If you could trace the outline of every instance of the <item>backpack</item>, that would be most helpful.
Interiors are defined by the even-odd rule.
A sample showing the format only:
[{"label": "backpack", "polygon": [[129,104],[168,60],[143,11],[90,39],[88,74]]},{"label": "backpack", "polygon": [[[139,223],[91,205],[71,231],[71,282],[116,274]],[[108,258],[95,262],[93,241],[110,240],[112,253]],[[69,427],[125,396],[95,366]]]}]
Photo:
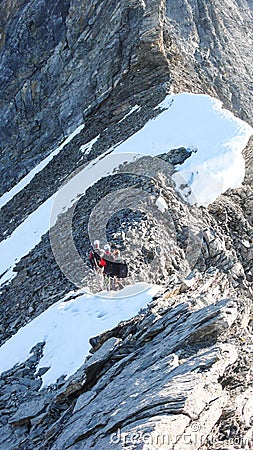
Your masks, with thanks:
[{"label": "backpack", "polygon": [[128,267],[126,263],[122,262],[112,262],[112,276],[114,276],[117,278],[126,278],[128,273]]},{"label": "backpack", "polygon": [[106,262],[106,264],[104,268],[104,273],[107,275],[114,276],[114,265],[113,261],[112,261],[108,259],[104,256],[102,259]]},{"label": "backpack", "polygon": [[126,278],[128,274],[128,267],[126,263],[122,262],[123,263],[119,263],[118,277],[121,278]]}]

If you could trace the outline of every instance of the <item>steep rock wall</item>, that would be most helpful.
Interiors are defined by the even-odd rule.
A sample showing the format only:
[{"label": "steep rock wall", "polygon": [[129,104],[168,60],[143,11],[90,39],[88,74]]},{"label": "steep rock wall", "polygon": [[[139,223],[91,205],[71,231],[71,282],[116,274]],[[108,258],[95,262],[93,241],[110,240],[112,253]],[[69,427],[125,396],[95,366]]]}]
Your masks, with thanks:
[{"label": "steep rock wall", "polygon": [[[178,63],[173,65],[172,71],[174,75],[177,89],[189,88],[189,81],[197,74],[203,85],[212,89],[228,108],[232,109],[236,114],[245,120],[252,122],[252,42],[253,38],[252,29],[252,1],[242,0],[220,0],[216,1],[200,0],[180,0],[176,2],[172,0],[166,0],[166,12],[165,31],[177,47],[179,56]],[[185,82],[180,74],[180,70],[184,73]]]},{"label": "steep rock wall", "polygon": [[227,106],[244,119],[251,120],[252,91],[250,87],[252,82],[252,63],[251,59],[252,31],[250,25],[252,18],[252,1],[210,1],[201,0],[181,1],[147,0],[117,1],[87,3],[79,0],[12,2],[5,0],[0,5],[1,24],[0,67],[2,116],[0,126],[1,148],[1,187],[2,193],[12,186],[46,155],[78,125],[92,117],[98,127],[105,116],[112,122],[134,105],[135,95],[140,94],[142,98],[149,98],[154,88],[166,80],[171,90],[211,93],[221,98]]},{"label": "steep rock wall", "polygon": [[[139,53],[145,61],[145,65],[151,69],[157,67],[158,59],[149,58],[149,48],[152,44],[156,31],[151,33],[152,40],[146,38],[148,26],[154,27],[160,15],[156,13],[157,2],[150,2],[154,12],[147,12],[152,19],[147,25],[143,24],[146,6],[142,1],[100,2],[87,3],[76,0],[70,1],[28,2],[9,9],[9,2],[3,2],[0,13],[4,16],[5,8],[9,10],[9,19],[2,27],[5,38],[1,50],[1,63],[0,67],[2,96],[1,101],[3,112],[0,131],[2,154],[2,177],[4,190],[12,185],[44,156],[58,142],[85,119],[87,114],[105,100],[120,81],[132,70],[134,71],[139,61],[136,51],[138,44],[142,43]],[[148,77],[152,75],[152,70],[146,70],[147,79],[141,77],[141,88],[136,82],[132,82],[133,92],[143,89],[149,85]],[[131,90],[127,92],[122,88],[124,100],[131,95]]]}]

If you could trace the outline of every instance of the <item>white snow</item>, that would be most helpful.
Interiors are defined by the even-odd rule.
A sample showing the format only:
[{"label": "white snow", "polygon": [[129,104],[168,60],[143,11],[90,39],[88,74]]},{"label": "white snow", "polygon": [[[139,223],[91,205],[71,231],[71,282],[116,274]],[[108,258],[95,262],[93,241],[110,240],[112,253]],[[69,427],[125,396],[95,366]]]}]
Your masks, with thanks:
[{"label": "white snow", "polygon": [[250,248],[251,246],[250,242],[249,241],[244,239],[244,240],[241,241],[243,245],[247,248]]},{"label": "white snow", "polygon": [[120,123],[124,121],[124,120],[134,112],[137,110],[140,110],[141,107],[139,105],[135,105],[122,119],[117,123]]},{"label": "white snow", "polygon": [[168,206],[165,200],[162,196],[161,194],[160,194],[155,203],[158,208],[162,213],[166,211],[167,209],[168,211]]},{"label": "white snow", "polygon": [[80,147],[80,151],[85,154],[89,154],[91,151],[93,146],[100,136],[99,134],[98,136],[97,136],[92,140],[86,144],[85,144]]},{"label": "white snow", "polygon": [[184,147],[188,149],[194,149],[193,154],[178,169],[181,178],[176,175],[174,179],[180,191],[180,184],[188,184],[189,188],[181,193],[188,202],[200,205],[208,205],[219,195],[230,187],[234,188],[240,186],[244,177],[244,160],[241,152],[245,147],[252,133],[252,128],[245,122],[237,118],[230,112],[222,108],[222,102],[207,95],[183,93],[170,95],[158,106],[166,109],[155,118],[146,123],[144,127],[121,144],[115,148],[114,152],[135,152],[152,155],[157,155],[168,151],[174,148]]},{"label": "white snow", "polygon": [[81,366],[90,349],[89,338],[114,327],[121,321],[129,319],[138,313],[140,309],[147,305],[158,291],[158,286],[151,286],[146,283],[140,283],[134,286],[126,287],[121,291],[115,292],[106,293],[101,293],[99,297],[87,294],[80,294],[77,298],[68,300],[66,297],[53,305],[46,311],[22,328],[0,348],[0,372],[11,369],[15,364],[23,362],[30,357],[30,351],[38,342],[45,342],[42,358],[37,369],[41,367],[51,367],[42,377],[44,387],[54,383],[62,375],[70,376]]},{"label": "white snow", "polygon": [[55,156],[84,128],[83,124],[77,128],[65,139],[63,143],[52,152],[33,169],[13,187],[10,191],[4,193],[0,199],[0,209],[8,202],[20,191],[29,184],[36,174],[43,170],[53,158]]},{"label": "white snow", "polygon": [[28,217],[24,222],[19,225],[9,237],[0,243],[0,254],[3,256],[0,259],[0,285],[12,279],[17,274],[12,270],[19,260],[24,256],[30,252],[40,241],[42,236],[46,233],[49,228],[50,222],[50,212],[52,208],[56,194],[54,194],[36,210],[31,214]]}]

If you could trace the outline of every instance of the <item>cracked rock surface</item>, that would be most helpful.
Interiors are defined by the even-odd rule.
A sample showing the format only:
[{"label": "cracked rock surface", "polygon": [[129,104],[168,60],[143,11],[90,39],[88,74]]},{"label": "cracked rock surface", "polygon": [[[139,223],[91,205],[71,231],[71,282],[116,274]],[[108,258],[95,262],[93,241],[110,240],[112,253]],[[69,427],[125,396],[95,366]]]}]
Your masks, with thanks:
[{"label": "cracked rock surface", "polygon": [[[240,366],[247,350],[246,342],[252,339],[250,320],[250,301],[243,287],[239,296],[237,290],[230,286],[226,277],[216,270],[210,271],[204,275],[198,272],[193,275],[191,285],[185,280],[172,281],[165,292],[158,295],[140,315],[91,340],[94,347],[91,354],[77,372],[66,381],[60,379],[56,385],[39,391],[41,375],[37,375],[37,387],[30,387],[29,391],[16,390],[17,403],[11,402],[14,380],[23,373],[23,382],[28,383],[29,374],[25,369],[31,361],[2,374],[0,381],[5,387],[8,408],[4,408],[5,419],[2,423],[2,448],[38,449],[117,448],[145,449],[151,439],[161,441],[163,437],[167,449],[183,449],[187,438],[192,437],[192,449],[198,449],[211,438],[214,429],[221,434],[224,424],[221,419],[228,409],[235,413],[241,425],[241,431],[245,430],[245,439],[253,429],[249,415],[253,409],[250,400],[251,385],[252,355],[248,354],[248,366],[244,366],[243,380],[238,388],[237,382],[228,383],[232,366],[234,375]],[[43,347],[34,348],[33,367],[35,368]],[[210,277],[213,283],[213,294],[210,296]],[[227,294],[222,300],[220,290]],[[165,448],[159,444],[156,448]]]},{"label": "cracked rock surface", "polygon": [[[76,373],[66,380],[64,376],[47,389],[42,389],[42,376],[48,368],[36,369],[43,354],[44,342],[39,343],[32,349],[30,359],[0,375],[0,450],[130,449],[135,450],[219,450],[252,449],[253,436],[252,373],[253,362],[252,301],[253,263],[253,210],[252,173],[253,142],[251,138],[244,152],[246,170],[244,182],[240,188],[227,191],[206,208],[191,207],[183,202],[173,188],[171,178],[176,166],[187,156],[184,147],[159,156],[156,173],[150,173],[148,160],[128,175],[134,167],[130,165],[94,184],[80,198],[76,206],[59,219],[55,231],[64,247],[69,235],[64,222],[73,212],[73,237],[82,261],[82,276],[93,285],[94,279],[86,263],[89,246],[88,224],[92,208],[106,195],[114,195],[122,186],[135,197],[136,192],[157,199],[161,190],[170,212],[172,226],[165,228],[159,220],[159,212],[150,207],[148,214],[138,211],[138,204],[121,208],[107,220],[106,231],[108,240],[123,250],[129,264],[131,281],[145,280],[160,285],[160,291],[148,306],[135,317],[98,336],[92,336],[90,354]],[[9,237],[25,219],[59,189],[69,176],[140,129],[160,112],[155,108],[168,93],[186,92],[210,94],[220,99],[234,114],[252,124],[252,0],[95,0],[91,2],[76,0],[2,0],[0,6],[0,151],[0,194],[10,189],[82,124],[86,125],[49,164],[1,209],[0,241]],[[49,233],[45,233],[38,245],[15,266],[16,276],[0,289],[0,342],[4,342],[67,293],[78,289],[58,268],[51,248]],[[90,154],[83,152],[84,145],[98,136]],[[137,245],[144,236],[146,245]],[[136,105],[141,106],[128,115]]]}]

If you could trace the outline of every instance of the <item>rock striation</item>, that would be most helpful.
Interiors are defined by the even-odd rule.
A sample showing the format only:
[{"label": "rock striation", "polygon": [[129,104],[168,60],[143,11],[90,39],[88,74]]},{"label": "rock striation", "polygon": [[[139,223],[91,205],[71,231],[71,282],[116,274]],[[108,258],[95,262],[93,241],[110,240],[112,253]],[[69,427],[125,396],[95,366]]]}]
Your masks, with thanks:
[{"label": "rock striation", "polygon": [[3,0],[0,7],[0,41],[1,107],[2,111],[0,127],[1,145],[1,191],[6,191],[28,172],[75,128],[85,121],[87,125],[83,139],[95,137],[102,124],[106,126],[122,117],[141,99],[152,97],[152,91],[165,81],[174,92],[187,91],[201,93],[210,93],[222,99],[226,107],[231,109],[244,119],[251,121],[252,90],[250,89],[252,69],[251,49],[252,43],[252,1],[207,1],[183,0],[175,4],[170,1],[161,0],[101,1],[96,1],[90,4],[76,0],[27,2]]},{"label": "rock striation", "polygon": [[[166,289],[139,315],[111,330],[91,339],[92,353],[76,373],[66,381],[59,379],[56,385],[39,391],[42,367],[37,375],[33,375],[44,345],[39,345],[33,349],[33,356],[25,363],[3,374],[0,379],[5,399],[2,418],[2,442],[0,448],[42,449],[85,448],[145,448],[145,444],[170,449],[183,449],[190,435],[193,449],[199,449],[205,442],[206,448],[217,448],[220,442],[236,442],[239,438],[247,445],[253,430],[249,415],[253,413],[249,398],[249,382],[252,363],[252,356],[247,345],[252,341],[252,326],[250,322],[250,300],[242,288],[238,298],[238,290],[232,287],[228,277],[213,268],[204,275],[199,272],[192,274],[191,279],[171,280]],[[229,427],[229,420],[234,413],[239,428]],[[248,407],[248,414],[239,413]]]},{"label": "rock striation", "polygon": [[[139,315],[98,336],[90,337],[91,353],[76,373],[66,381],[64,375],[52,386],[43,390],[41,377],[48,367],[35,370],[43,354],[43,341],[32,349],[30,359],[0,375],[1,401],[0,450],[130,449],[207,450],[252,448],[253,434],[252,375],[253,351],[252,312],[253,250],[252,139],[245,150],[246,175],[242,187],[224,192],[207,208],[186,205],[175,191],[171,178],[176,166],[188,156],[185,148],[159,155],[155,173],[151,173],[149,161],[135,162],[100,180],[88,189],[75,206],[61,216],[53,230],[65,247],[69,231],[64,225],[69,215],[73,220],[73,238],[80,256],[86,261],[86,251],[90,245],[88,225],[93,207],[106,195],[115,197],[120,188],[126,188],[137,202],[119,209],[107,219],[106,233],[108,240],[125,251],[125,256],[130,266],[130,282],[142,280],[160,284],[161,291]],[[208,93],[218,98],[240,118],[252,122],[252,0],[134,0],[82,2],[78,0],[14,0],[2,0],[0,7],[0,101],[1,193],[10,189],[82,124],[84,128],[41,171],[2,208],[0,239],[4,241],[34,211],[59,189],[69,176],[140,129],[159,112],[156,107],[168,92]],[[1,316],[0,339],[2,344],[23,326],[76,287],[61,271],[54,258],[48,232],[39,244],[15,266],[16,277],[0,288],[0,312]],[[170,213],[171,224],[165,228],[154,205],[161,193]],[[154,198],[146,213],[138,210],[138,194]],[[82,278],[93,286],[94,279],[88,266],[83,264]],[[83,150],[89,141],[97,139],[90,153]],[[71,256],[65,254],[66,264],[70,263]],[[141,239],[146,245],[138,246]],[[106,208],[99,213],[106,215]]]}]

